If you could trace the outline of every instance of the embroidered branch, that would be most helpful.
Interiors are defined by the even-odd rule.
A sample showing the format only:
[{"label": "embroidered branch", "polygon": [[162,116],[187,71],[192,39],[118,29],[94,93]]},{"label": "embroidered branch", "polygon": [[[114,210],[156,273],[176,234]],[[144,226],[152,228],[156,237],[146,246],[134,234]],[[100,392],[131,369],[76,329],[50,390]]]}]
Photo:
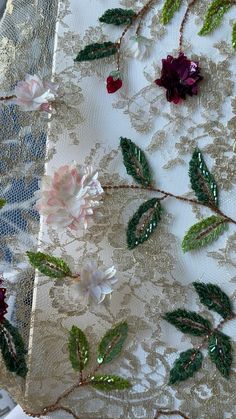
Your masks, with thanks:
[{"label": "embroidered branch", "polygon": [[213,284],[207,284],[195,282],[193,285],[200,299],[201,303],[209,309],[214,311],[221,315],[224,319],[214,328],[211,323],[195,312],[179,309],[165,314],[164,319],[184,333],[197,336],[203,336],[202,342],[197,348],[193,348],[181,353],[179,357],[174,363],[174,365],[170,372],[169,384],[172,385],[185,380],[191,377],[201,368],[203,360],[201,349],[207,346],[209,357],[224,378],[229,378],[231,367],[233,361],[232,354],[232,348],[230,338],[220,331],[226,323],[236,318],[236,314],[233,310],[231,302],[226,294],[217,286]]},{"label": "embroidered branch", "polygon": [[178,410],[173,410],[169,411],[165,410],[159,410],[156,412],[156,416],[155,414],[154,419],[158,419],[162,416],[171,416],[176,415],[180,416],[185,419],[191,419],[180,411]]},{"label": "embroidered branch", "polygon": [[127,236],[127,240],[128,248],[132,249],[147,240],[160,223],[163,209],[160,203],[169,197],[193,205],[203,206],[209,209],[216,214],[203,219],[189,228],[184,237],[182,243],[182,248],[184,252],[201,248],[213,242],[227,230],[229,223],[236,224],[236,220],[225,214],[219,207],[218,190],[216,182],[213,176],[208,169],[204,161],[203,155],[199,149],[194,150],[189,166],[189,175],[192,188],[196,195],[197,199],[193,199],[182,196],[154,187],[153,184],[152,172],[145,155],[143,151],[130,140],[126,138],[121,138],[121,146],[123,157],[123,161],[127,171],[139,185],[103,185],[104,191],[126,189],[135,191],[140,190],[145,190],[148,192],[156,192],[162,195],[151,199],[141,205],[128,223]]},{"label": "embroidered branch", "polygon": [[65,411],[73,416],[74,419],[79,419],[77,415],[70,409],[62,405],[61,402],[77,389],[83,386],[91,386],[96,389],[102,391],[112,391],[129,389],[131,386],[130,382],[125,378],[115,375],[108,374],[98,375],[96,373],[102,366],[113,361],[121,352],[128,334],[128,326],[125,321],[118,324],[106,333],[98,345],[97,358],[97,365],[92,371],[84,376],[84,370],[88,363],[89,363],[90,355],[89,343],[83,331],[74,325],[69,334],[68,346],[70,361],[73,369],[80,374],[77,382],[58,397],[55,403],[45,407],[41,412],[37,413],[29,412],[25,412],[27,415],[36,417],[45,416],[49,413],[61,410]]}]

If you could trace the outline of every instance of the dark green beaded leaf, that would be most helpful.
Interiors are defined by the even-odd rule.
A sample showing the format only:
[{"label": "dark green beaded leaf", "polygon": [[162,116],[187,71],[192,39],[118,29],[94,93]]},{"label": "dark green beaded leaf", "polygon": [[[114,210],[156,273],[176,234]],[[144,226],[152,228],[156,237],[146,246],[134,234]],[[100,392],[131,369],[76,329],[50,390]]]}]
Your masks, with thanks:
[{"label": "dark green beaded leaf", "polygon": [[92,376],[89,383],[91,386],[99,390],[106,391],[118,390],[122,390],[131,388],[131,384],[128,380],[118,376],[106,374],[107,375]]},{"label": "dark green beaded leaf", "polygon": [[7,320],[5,318],[0,325],[0,347],[3,359],[5,363],[6,367],[10,372],[14,372],[21,377],[25,377],[27,373],[27,367],[26,363],[25,356],[27,352],[25,348],[23,340],[17,329]]},{"label": "dark green beaded leaf", "polygon": [[125,322],[121,322],[116,326],[109,330],[102,339],[100,343],[99,343],[97,360],[99,364],[105,364],[110,362],[116,357],[120,354],[128,333],[128,324]]},{"label": "dark green beaded leaf", "polygon": [[212,327],[211,323],[195,312],[192,311],[188,311],[184,309],[178,309],[172,312],[169,312],[164,315],[164,319],[184,333],[193,335],[197,336],[208,335],[208,334]]},{"label": "dark green beaded leaf", "polygon": [[236,21],[233,25],[232,34],[232,45],[235,50],[236,48]]},{"label": "dark green beaded leaf", "polygon": [[86,337],[82,330],[75,326],[72,326],[69,336],[68,346],[70,359],[73,369],[77,371],[82,371],[85,367],[87,364],[89,360],[89,345]]},{"label": "dark green beaded leaf", "polygon": [[127,231],[127,240],[128,248],[132,249],[139,245],[147,240],[156,228],[161,218],[161,214],[162,210],[160,202],[156,197],[147,201],[139,207],[139,208],[135,213],[131,220],[129,221]]},{"label": "dark green beaded leaf", "polygon": [[128,174],[132,176],[138,183],[146,187],[150,187],[152,183],[152,177],[148,162],[143,151],[137,146],[129,139],[121,137],[120,142],[121,147],[123,156],[123,161],[126,168]]},{"label": "dark green beaded leaf", "polygon": [[192,226],[186,233],[182,242],[182,248],[184,252],[197,249],[206,246],[216,240],[217,240],[220,235],[228,228],[228,224],[226,220],[222,217],[216,216],[213,215],[200,221]]},{"label": "dark green beaded leaf", "polygon": [[61,279],[72,275],[71,271],[69,267],[63,260],[64,259],[59,258],[39,252],[33,253],[35,252],[26,251],[28,252],[26,252],[30,262],[33,267],[38,269],[41,273],[49,277]]},{"label": "dark green beaded leaf", "polygon": [[211,333],[209,338],[208,345],[208,353],[210,357],[212,362],[216,365],[217,369],[218,369],[224,378],[229,378],[231,366],[233,361],[232,354],[232,348],[230,338],[226,335],[218,331]]},{"label": "dark green beaded leaf", "polygon": [[189,164],[189,174],[192,188],[194,191],[196,196],[200,202],[207,204],[211,204],[211,206],[218,207],[218,192],[217,185],[213,176],[209,171],[204,161],[201,151],[198,149],[196,149],[193,154],[191,160]]},{"label": "dark green beaded leaf", "polygon": [[136,15],[136,13],[131,9],[113,8],[115,9],[108,9],[99,19],[99,21],[104,23],[117,25],[127,25],[131,23],[133,19]]},{"label": "dark green beaded leaf", "polygon": [[175,361],[174,365],[170,372],[169,384],[172,385],[185,380],[191,377],[201,368],[203,359],[203,355],[202,354],[199,350],[195,349],[190,349],[186,351],[181,353],[180,354],[179,358]]},{"label": "dark green beaded leaf", "polygon": [[170,22],[170,21],[173,17],[175,12],[178,11],[181,5],[182,0],[165,0],[165,1],[162,12],[161,18],[161,22],[164,24],[166,24]]},{"label": "dark green beaded leaf", "polygon": [[217,285],[211,284],[207,284],[195,282],[193,284],[197,293],[198,293],[201,303],[208,307],[209,309],[214,311],[221,315],[224,318],[230,317],[233,312],[231,303],[228,297]]},{"label": "dark green beaded leaf", "polygon": [[222,21],[224,15],[230,8],[233,4],[230,0],[213,0],[208,9],[205,16],[203,26],[199,33],[199,35],[205,35],[211,32],[217,28],[220,24]]},{"label": "dark green beaded leaf", "polygon": [[109,42],[100,43],[96,43],[88,45],[82,50],[79,52],[75,60],[76,61],[80,62],[85,61],[89,61],[97,59],[101,59],[107,57],[108,57],[117,53],[117,46],[116,44],[109,41]]},{"label": "dark green beaded leaf", "polygon": [[4,199],[0,199],[0,209],[3,208],[6,203],[6,200]]}]

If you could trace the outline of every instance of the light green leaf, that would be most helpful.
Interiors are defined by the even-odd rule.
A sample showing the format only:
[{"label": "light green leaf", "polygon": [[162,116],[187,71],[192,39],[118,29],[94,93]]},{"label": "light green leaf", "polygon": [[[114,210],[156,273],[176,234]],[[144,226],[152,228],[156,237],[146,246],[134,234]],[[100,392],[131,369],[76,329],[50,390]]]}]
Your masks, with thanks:
[{"label": "light green leaf", "polygon": [[195,349],[190,349],[186,351],[181,353],[180,354],[179,358],[175,361],[174,365],[170,372],[169,384],[172,385],[185,380],[191,377],[201,368],[203,359],[203,355],[202,354],[199,350]]},{"label": "light green leaf", "polygon": [[171,312],[166,313],[163,318],[178,329],[184,333],[193,335],[198,336],[204,336],[208,335],[212,327],[211,323],[206,319],[196,313],[192,311],[188,311],[184,309],[178,309]]},{"label": "light green leaf", "polygon": [[218,239],[219,236],[228,228],[228,224],[226,220],[222,217],[216,216],[211,216],[204,219],[199,222],[191,227],[187,232],[184,237],[182,244],[182,248],[184,252],[196,249],[201,248],[209,244]]},{"label": "light green leaf", "polygon": [[118,376],[112,375],[106,374],[108,375],[92,376],[90,380],[89,384],[95,388],[99,390],[105,391],[120,390],[128,389],[132,386],[128,380]]},{"label": "light green leaf", "polygon": [[232,45],[235,50],[236,48],[236,21],[233,25],[232,34]]},{"label": "light green leaf", "polygon": [[129,9],[116,8],[112,9],[108,9],[99,19],[100,22],[103,22],[108,24],[121,25],[127,25],[131,23],[136,14],[133,10]]},{"label": "light green leaf", "polygon": [[77,327],[76,326],[72,326],[69,336],[68,346],[70,359],[73,369],[80,372],[84,369],[87,364],[89,360],[89,345],[86,337],[83,331]]},{"label": "light green leaf", "polygon": [[209,204],[214,207],[218,207],[218,192],[217,185],[213,176],[209,171],[204,161],[201,151],[198,149],[196,149],[193,154],[191,160],[189,164],[189,173],[192,189],[194,190],[195,194],[198,199],[198,201],[207,204]]},{"label": "light green leaf", "polygon": [[211,333],[209,338],[208,345],[208,353],[212,361],[216,366],[218,370],[219,370],[223,377],[229,378],[231,366],[233,361],[232,354],[232,348],[230,338],[226,335],[218,331]]},{"label": "light green leaf", "polygon": [[175,12],[178,11],[181,5],[182,0],[165,0],[165,1],[162,12],[161,18],[161,22],[164,24],[166,24],[170,22],[170,21],[173,17]]},{"label": "light green leaf", "polygon": [[1,198],[0,199],[0,209],[4,207],[6,203],[6,200]]},{"label": "light green leaf", "polygon": [[101,59],[107,57],[108,57],[117,53],[117,46],[116,44],[109,41],[109,42],[100,43],[96,43],[88,45],[85,48],[79,52],[75,60],[76,61],[78,62],[89,61],[97,59]]},{"label": "light green leaf", "polygon": [[97,360],[99,364],[105,364],[110,362],[116,357],[120,354],[128,333],[128,327],[127,322],[121,322],[116,326],[108,331],[102,339],[99,345],[98,349],[98,353]]},{"label": "light green leaf", "polygon": [[17,329],[7,320],[5,318],[0,325],[0,347],[3,359],[7,368],[10,372],[14,372],[21,377],[25,377],[27,373],[27,367],[26,363],[25,356],[27,352],[25,348],[23,340]]},{"label": "light green leaf", "polygon": [[207,284],[195,282],[193,284],[197,293],[198,293],[201,303],[208,307],[209,309],[214,311],[220,314],[224,318],[230,317],[233,314],[232,305],[228,296],[216,285],[210,283]]},{"label": "light green leaf", "polygon": [[128,224],[127,233],[127,240],[128,248],[132,249],[139,245],[147,240],[156,228],[161,218],[161,214],[162,210],[159,199],[155,198],[152,198],[141,205],[135,213],[131,219]]},{"label": "light green leaf", "polygon": [[150,187],[152,183],[152,177],[148,162],[143,151],[130,140],[126,138],[120,137],[120,143],[121,147],[123,156],[123,161],[126,168],[128,174],[132,176],[138,183],[146,187]]},{"label": "light green leaf", "polygon": [[30,262],[32,266],[36,268],[43,274],[49,277],[61,279],[72,275],[71,271],[68,265],[63,260],[63,259],[48,255],[41,252],[36,252],[36,253],[28,251],[29,252],[26,252]]},{"label": "light green leaf", "polygon": [[213,0],[208,9],[205,16],[203,26],[199,33],[199,35],[205,35],[211,32],[217,28],[220,24],[222,21],[224,14],[232,7],[233,3],[229,0]]}]

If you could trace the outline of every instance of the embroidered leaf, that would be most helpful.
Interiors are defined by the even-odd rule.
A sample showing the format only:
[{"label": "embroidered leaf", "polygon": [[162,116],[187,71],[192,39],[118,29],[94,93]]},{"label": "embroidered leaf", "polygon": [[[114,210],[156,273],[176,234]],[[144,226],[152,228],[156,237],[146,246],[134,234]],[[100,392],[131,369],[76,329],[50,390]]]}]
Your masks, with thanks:
[{"label": "embroidered leaf", "polygon": [[117,356],[118,356],[121,351],[128,334],[128,326],[126,322],[121,322],[116,326],[108,331],[102,339],[99,345],[98,349],[98,353],[97,360],[99,364],[105,364],[110,362]]},{"label": "embroidered leaf", "polygon": [[146,241],[150,236],[153,232],[157,226],[161,218],[161,214],[162,210],[159,200],[156,198],[154,198],[149,200],[142,204],[131,219],[128,224],[127,234],[127,238],[128,248],[131,249],[135,248],[138,245]]},{"label": "embroidered leaf", "polygon": [[108,24],[121,25],[127,25],[131,23],[136,14],[133,10],[129,9],[116,8],[112,9],[108,9],[99,19],[100,22],[103,22]]},{"label": "embroidered leaf", "polygon": [[230,8],[233,4],[231,0],[213,0],[209,7],[205,16],[205,17],[202,29],[200,30],[199,35],[205,35],[211,32],[219,26],[222,20],[224,15]]},{"label": "embroidered leaf", "polygon": [[170,21],[173,17],[175,12],[179,10],[181,4],[181,0],[165,0],[165,1],[162,12],[161,18],[161,22],[164,24],[166,24],[170,22]]},{"label": "embroidered leaf", "polygon": [[118,390],[122,390],[130,388],[131,386],[130,382],[128,380],[118,376],[112,375],[101,375],[99,376],[92,376],[90,379],[90,384],[94,387],[99,390],[106,391]]},{"label": "embroidered leaf", "polygon": [[169,312],[164,315],[164,319],[173,325],[178,329],[184,333],[185,333],[197,336],[207,335],[212,327],[210,322],[199,315],[195,312],[191,311],[188,311],[184,309],[178,309],[172,312]]},{"label": "embroidered leaf", "polygon": [[88,45],[82,50],[80,51],[75,60],[76,61],[80,62],[85,61],[89,61],[103,58],[108,57],[117,53],[117,46],[116,44],[109,41],[109,42],[100,43],[96,43]]},{"label": "embroidered leaf", "polygon": [[236,48],[236,21],[233,25],[232,34],[232,45],[235,50]]},{"label": "embroidered leaf", "polygon": [[202,354],[199,350],[195,349],[190,349],[186,351],[181,353],[180,354],[179,358],[175,361],[174,365],[170,372],[169,384],[172,385],[185,380],[193,376],[195,372],[196,372],[201,368],[203,359],[203,355]]},{"label": "embroidered leaf", "polygon": [[148,162],[143,151],[130,140],[126,138],[120,137],[120,143],[121,147],[123,156],[123,161],[126,168],[127,173],[133,177],[138,183],[146,187],[150,187],[152,183],[152,177]]},{"label": "embroidered leaf", "polygon": [[0,209],[3,208],[6,203],[6,200],[4,199],[0,199]]},{"label": "embroidered leaf", "polygon": [[189,173],[192,189],[194,190],[195,194],[199,201],[206,204],[210,204],[215,207],[218,207],[218,194],[217,185],[212,174],[209,171],[204,161],[202,154],[199,149],[196,149],[193,154],[189,166]]},{"label": "embroidered leaf", "polygon": [[227,223],[223,217],[215,216],[211,216],[204,219],[199,222],[191,227],[186,233],[182,242],[182,248],[184,252],[196,249],[201,248],[209,244],[218,239],[218,238],[228,227]]},{"label": "embroidered leaf", "polygon": [[231,303],[228,297],[217,285],[194,282],[193,284],[197,293],[198,293],[201,303],[208,307],[209,309],[214,311],[220,314],[224,318],[231,316],[233,312]]},{"label": "embroidered leaf", "polygon": [[72,274],[69,267],[68,266],[62,259],[39,252],[36,253],[28,251],[29,252],[26,252],[30,262],[32,266],[36,268],[43,274],[50,277],[55,278],[64,278],[67,276],[71,276]]},{"label": "embroidered leaf", "polygon": [[71,330],[70,330],[68,346],[70,359],[73,369],[77,370],[78,371],[82,371],[87,364],[89,360],[89,345],[86,337],[82,330],[75,326],[72,326]]},{"label": "embroidered leaf", "polygon": [[4,319],[0,326],[0,347],[3,359],[8,370],[15,373],[21,377],[25,377],[27,373],[27,368],[25,358],[25,354],[27,353],[25,349],[23,340],[17,329],[11,324],[8,320]]},{"label": "embroidered leaf", "polygon": [[220,372],[225,378],[228,378],[230,374],[230,370],[232,362],[232,348],[230,338],[226,335],[218,331],[217,332],[213,332],[209,338],[208,345],[208,352],[210,357],[212,361]]}]

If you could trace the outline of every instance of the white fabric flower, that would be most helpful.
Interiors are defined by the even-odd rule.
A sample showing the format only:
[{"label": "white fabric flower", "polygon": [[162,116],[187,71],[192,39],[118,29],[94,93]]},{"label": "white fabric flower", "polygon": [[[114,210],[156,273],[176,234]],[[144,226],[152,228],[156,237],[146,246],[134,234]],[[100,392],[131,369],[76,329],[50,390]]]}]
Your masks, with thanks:
[{"label": "white fabric flower", "polygon": [[113,266],[107,270],[98,269],[96,264],[93,262],[87,262],[83,267],[79,277],[77,283],[71,286],[71,290],[74,298],[81,300],[82,304],[88,305],[91,300],[99,304],[105,299],[106,295],[110,295],[113,290],[113,286],[118,280],[116,276],[116,270]]},{"label": "white fabric flower", "polygon": [[77,231],[82,223],[86,229],[88,218],[94,214],[94,208],[98,207],[103,190],[98,179],[98,172],[93,171],[93,167],[81,167],[74,162],[70,165],[66,165],[59,168],[52,177],[46,175],[43,179],[41,189],[36,194],[39,198],[36,204],[36,208],[42,215],[46,217],[46,223],[54,225],[61,228],[69,228]]},{"label": "white fabric flower", "polygon": [[131,52],[135,59],[136,58],[142,60],[147,59],[150,54],[152,46],[152,40],[140,35],[137,35],[132,37],[129,39],[133,42],[130,48]]},{"label": "white fabric flower", "polygon": [[24,81],[19,81],[15,88],[14,95],[17,97],[12,100],[12,103],[17,105],[24,111],[33,111],[40,110],[48,112],[52,112],[51,106],[51,102],[54,101],[57,94],[58,85],[54,83],[42,81],[37,75],[31,75],[27,74]]}]

